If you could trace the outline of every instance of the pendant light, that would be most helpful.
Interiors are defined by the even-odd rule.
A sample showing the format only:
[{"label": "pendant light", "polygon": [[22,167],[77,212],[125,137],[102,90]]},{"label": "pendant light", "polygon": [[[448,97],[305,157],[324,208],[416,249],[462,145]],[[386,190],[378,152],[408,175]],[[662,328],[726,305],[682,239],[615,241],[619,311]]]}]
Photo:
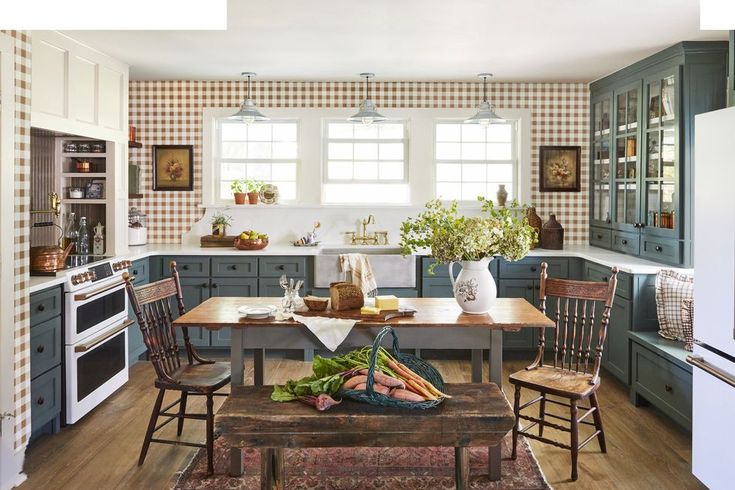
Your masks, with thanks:
[{"label": "pendant light", "polygon": [[358,113],[348,118],[348,121],[355,122],[360,122],[366,125],[369,125],[375,122],[385,121],[387,118],[377,112],[375,104],[370,98],[369,80],[375,76],[373,73],[362,73],[359,75],[365,79],[365,98],[360,104]]},{"label": "pendant light", "polygon": [[230,116],[229,119],[236,120],[249,124],[258,121],[266,121],[270,119],[258,110],[254,101],[252,100],[250,95],[251,91],[251,77],[254,77],[256,74],[252,72],[242,72],[241,76],[247,76],[247,92],[246,97],[242,103],[238,112]]},{"label": "pendant light", "polygon": [[485,126],[492,124],[504,123],[506,121],[495,113],[493,105],[490,104],[487,99],[487,79],[493,76],[491,73],[481,73],[477,76],[483,80],[483,100],[478,107],[478,112],[470,118],[464,121],[464,123],[471,124],[480,124]]}]

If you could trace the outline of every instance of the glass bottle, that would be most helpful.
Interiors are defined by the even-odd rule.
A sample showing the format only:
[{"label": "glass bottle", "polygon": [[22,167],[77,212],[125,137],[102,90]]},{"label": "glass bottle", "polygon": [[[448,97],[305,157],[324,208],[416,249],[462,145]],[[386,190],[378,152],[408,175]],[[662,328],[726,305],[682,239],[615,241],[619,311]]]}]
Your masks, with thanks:
[{"label": "glass bottle", "polygon": [[76,252],[75,248],[77,244],[79,234],[78,229],[76,225],[76,217],[74,212],[69,212],[67,215],[67,219],[64,232],[63,241],[62,245],[64,249],[71,243],[74,243],[73,252]]},{"label": "glass bottle", "polygon": [[86,217],[80,217],[80,224],[78,234],[77,249],[77,253],[81,255],[88,255],[89,253],[90,238],[88,229],[87,228],[87,224]]}]

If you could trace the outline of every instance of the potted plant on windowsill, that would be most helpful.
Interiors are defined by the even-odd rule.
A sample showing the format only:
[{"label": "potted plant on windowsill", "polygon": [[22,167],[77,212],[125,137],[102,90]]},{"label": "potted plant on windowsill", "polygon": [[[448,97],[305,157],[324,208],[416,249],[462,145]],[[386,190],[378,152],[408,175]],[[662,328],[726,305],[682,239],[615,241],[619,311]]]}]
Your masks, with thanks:
[{"label": "potted plant on windowsill", "polygon": [[212,232],[212,236],[222,237],[226,236],[227,228],[231,225],[232,221],[232,217],[221,212],[219,212],[213,216],[211,220]]},{"label": "potted plant on windowsill", "polygon": [[254,205],[258,203],[259,197],[259,193],[264,183],[256,180],[245,180],[244,184],[247,188],[247,193],[249,204]]},{"label": "potted plant on windowsill", "polygon": [[236,206],[237,205],[245,204],[247,194],[243,191],[243,187],[245,182],[244,179],[237,179],[232,182],[230,187],[233,192]]},{"label": "potted plant on windowsill", "polygon": [[[484,314],[490,309],[497,295],[496,285],[488,269],[489,263],[497,254],[510,262],[524,258],[537,238],[537,233],[525,217],[525,206],[520,208],[516,200],[512,202],[510,207],[495,207],[493,203],[481,196],[477,198],[482,206],[478,216],[467,217],[459,215],[456,200],[447,207],[438,199],[426,203],[426,209],[415,218],[409,218],[402,223],[400,245],[404,255],[429,249],[436,262],[430,266],[429,272],[433,274],[433,269],[439,264],[449,264],[449,273],[455,299],[465,313]],[[455,262],[461,262],[462,269],[455,281],[453,269]]]}]

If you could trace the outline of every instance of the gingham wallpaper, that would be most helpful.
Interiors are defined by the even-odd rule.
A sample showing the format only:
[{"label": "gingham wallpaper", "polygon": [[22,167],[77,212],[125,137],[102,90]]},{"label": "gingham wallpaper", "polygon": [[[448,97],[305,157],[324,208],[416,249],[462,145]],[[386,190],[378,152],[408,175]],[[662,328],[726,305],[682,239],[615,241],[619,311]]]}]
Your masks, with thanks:
[{"label": "gingham wallpaper", "polygon": [[[130,161],[141,168],[142,199],[131,200],[131,205],[140,207],[149,217],[149,241],[153,243],[178,243],[181,236],[204,212],[196,206],[201,201],[202,133],[202,108],[237,107],[243,99],[246,86],[242,81],[130,81],[130,124],[136,126],[139,140],[144,148],[130,150]],[[555,212],[565,229],[565,242],[570,243],[585,243],[587,239],[588,218],[587,181],[589,90],[584,83],[494,83],[489,86],[489,98],[499,108],[526,108],[532,111],[531,142],[532,173],[531,178],[532,200],[544,221],[550,212]],[[467,108],[469,115],[481,99],[482,84],[459,82],[378,82],[373,84],[373,98],[379,107],[436,108]],[[362,93],[359,82],[296,82],[256,81],[252,95],[260,107],[357,107]],[[582,149],[582,193],[539,193],[538,169],[539,149],[540,145],[580,145]],[[158,144],[194,144],[194,165],[195,179],[193,192],[152,192],[151,187],[151,145]]]},{"label": "gingham wallpaper", "polygon": [[24,31],[1,31],[14,38],[15,70],[15,222],[15,267],[15,306],[14,315],[15,325],[14,368],[15,390],[15,449],[19,449],[27,443],[31,431],[30,412],[30,351],[28,291],[29,281],[29,257],[28,253],[29,241],[30,168],[31,54],[31,35]]}]

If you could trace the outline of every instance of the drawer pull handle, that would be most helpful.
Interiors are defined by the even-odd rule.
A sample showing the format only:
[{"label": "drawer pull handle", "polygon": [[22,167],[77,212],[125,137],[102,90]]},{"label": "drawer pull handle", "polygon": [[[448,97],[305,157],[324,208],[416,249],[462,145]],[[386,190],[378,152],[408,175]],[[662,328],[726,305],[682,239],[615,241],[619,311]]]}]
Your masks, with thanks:
[{"label": "drawer pull handle", "polygon": [[237,269],[237,265],[234,265],[234,264],[230,266],[231,270],[235,270]]},{"label": "drawer pull handle", "polygon": [[537,272],[537,267],[535,266],[533,266],[530,268],[531,272]]},{"label": "drawer pull handle", "polygon": [[45,310],[45,305],[42,303],[37,306],[37,310],[41,312]]},{"label": "drawer pull handle", "polygon": [[137,276],[138,274],[138,270],[135,269],[132,271],[134,276]]},{"label": "drawer pull handle", "polygon": [[628,243],[628,241],[624,239],[620,242],[624,245],[627,245]]},{"label": "drawer pull handle", "polygon": [[218,284],[216,283],[212,283],[211,287],[214,288],[218,288]]},{"label": "drawer pull handle", "polygon": [[183,270],[189,270],[189,266],[188,264],[184,264],[182,267]]},{"label": "drawer pull handle", "polygon": [[664,387],[666,392],[670,392],[669,393],[673,391],[673,390],[672,386],[671,386],[667,384]]},{"label": "drawer pull handle", "polygon": [[601,234],[597,234],[597,239],[602,239],[603,237],[603,235]]},{"label": "drawer pull handle", "polygon": [[39,405],[43,405],[45,401],[44,396],[43,398],[42,396],[37,399],[37,404]]},{"label": "drawer pull handle", "polygon": [[276,267],[277,270],[281,270],[281,271],[285,270],[285,265],[282,264],[277,266]]},{"label": "drawer pull handle", "polygon": [[609,281],[609,277],[605,276],[603,276],[602,279],[604,282],[608,282]]},{"label": "drawer pull handle", "polygon": [[209,287],[209,284],[207,283],[203,283],[202,285],[202,289],[203,288],[205,289]]},{"label": "drawer pull handle", "polygon": [[45,350],[45,348],[43,344],[42,344],[38,346],[36,350],[39,353],[43,353]]},{"label": "drawer pull handle", "polygon": [[660,252],[662,252],[662,247],[659,245],[658,245],[655,247],[655,251]]}]

